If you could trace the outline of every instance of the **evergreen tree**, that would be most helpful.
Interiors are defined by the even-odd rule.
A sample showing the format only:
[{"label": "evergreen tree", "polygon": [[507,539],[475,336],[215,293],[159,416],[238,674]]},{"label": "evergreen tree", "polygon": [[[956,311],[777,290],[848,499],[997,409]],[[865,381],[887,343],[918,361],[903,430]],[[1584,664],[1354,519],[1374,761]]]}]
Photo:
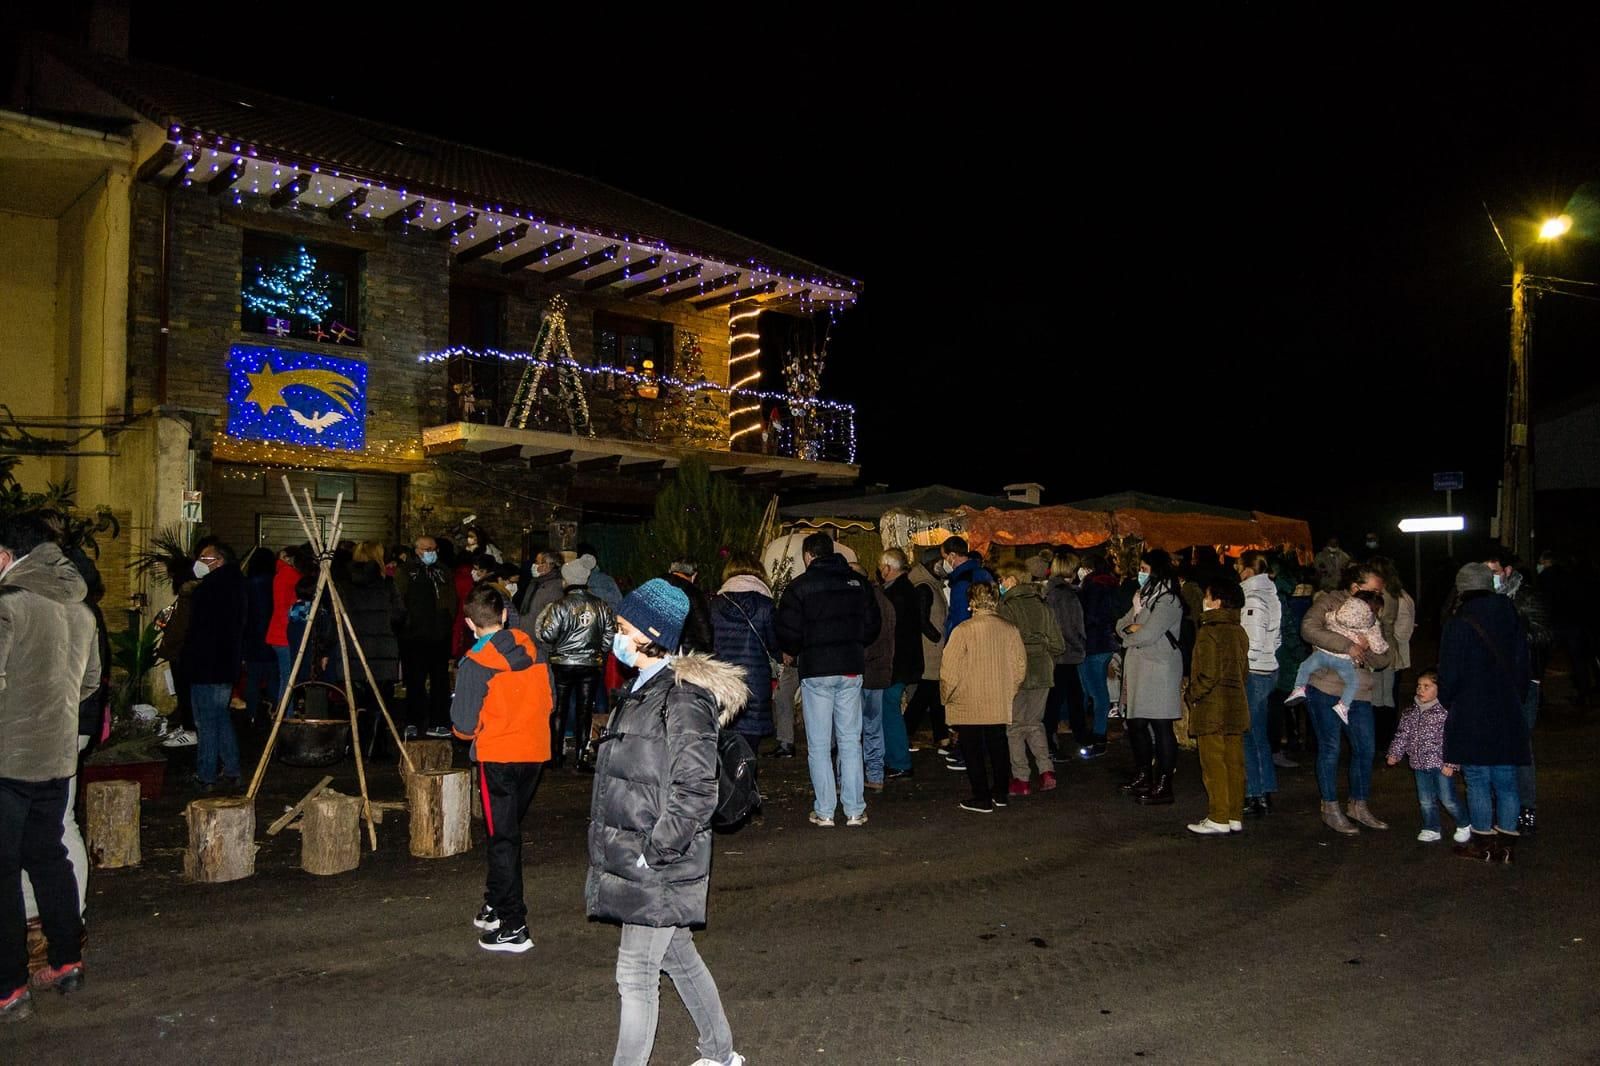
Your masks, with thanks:
[{"label": "evergreen tree", "polygon": [[729,480],[713,476],[705,463],[691,458],[678,467],[676,477],[657,497],[653,518],[639,528],[627,575],[636,582],[663,575],[674,560],[691,560],[697,563],[714,583],[718,580],[723,559],[728,552],[759,552],[763,512],[758,503]]}]

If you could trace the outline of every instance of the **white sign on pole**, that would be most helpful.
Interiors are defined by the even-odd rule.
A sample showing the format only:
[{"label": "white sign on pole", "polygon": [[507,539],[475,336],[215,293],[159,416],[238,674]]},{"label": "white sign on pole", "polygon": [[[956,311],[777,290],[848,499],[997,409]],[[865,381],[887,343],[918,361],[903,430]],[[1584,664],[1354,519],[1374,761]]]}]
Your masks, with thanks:
[{"label": "white sign on pole", "polygon": [[203,494],[202,490],[184,490],[181,516],[183,521],[191,523],[199,523],[203,521],[202,514],[202,502]]}]

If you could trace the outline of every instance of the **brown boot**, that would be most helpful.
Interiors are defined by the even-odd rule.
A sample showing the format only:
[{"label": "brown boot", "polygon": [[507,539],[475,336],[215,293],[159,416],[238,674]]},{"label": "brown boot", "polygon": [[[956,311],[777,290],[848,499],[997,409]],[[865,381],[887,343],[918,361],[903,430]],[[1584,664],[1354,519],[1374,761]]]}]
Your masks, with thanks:
[{"label": "brown boot", "polygon": [[1500,832],[1497,835],[1498,852],[1497,860],[1506,865],[1514,864],[1516,847],[1521,834]]},{"label": "brown boot", "polygon": [[1365,827],[1377,830],[1385,830],[1389,828],[1387,824],[1376,818],[1364,800],[1351,800],[1346,807],[1346,814],[1353,821]]},{"label": "brown boot", "polygon": [[1473,831],[1468,843],[1454,846],[1453,854],[1474,861],[1491,862],[1498,860],[1499,851],[1496,835],[1492,832],[1487,834]]},{"label": "brown boot", "polygon": [[1337,802],[1322,802],[1321,807],[1323,821],[1328,827],[1339,833],[1346,835],[1359,834],[1359,829],[1348,820]]}]

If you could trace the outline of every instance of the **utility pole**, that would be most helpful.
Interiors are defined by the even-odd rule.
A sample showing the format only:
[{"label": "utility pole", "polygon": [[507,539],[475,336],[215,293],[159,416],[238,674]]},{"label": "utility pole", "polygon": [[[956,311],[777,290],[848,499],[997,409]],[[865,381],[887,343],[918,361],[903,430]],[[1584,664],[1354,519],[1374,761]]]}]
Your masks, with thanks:
[{"label": "utility pole", "polygon": [[1513,268],[1507,413],[1504,442],[1505,446],[1500,503],[1500,542],[1527,559],[1531,549],[1532,499],[1532,469],[1529,433],[1529,409],[1528,374],[1530,327],[1525,265],[1519,255]]}]

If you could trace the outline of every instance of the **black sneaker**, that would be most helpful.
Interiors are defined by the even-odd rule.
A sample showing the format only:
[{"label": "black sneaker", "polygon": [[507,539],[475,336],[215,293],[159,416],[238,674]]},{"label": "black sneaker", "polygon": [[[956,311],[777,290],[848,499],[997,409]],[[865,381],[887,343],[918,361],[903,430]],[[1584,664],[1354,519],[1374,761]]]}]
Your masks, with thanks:
[{"label": "black sneaker", "polygon": [[513,930],[506,930],[503,926],[484,933],[479,939],[479,946],[485,950],[502,952],[519,953],[526,952],[534,946],[528,934],[527,927],[523,925]]},{"label": "black sneaker", "polygon": [[894,769],[887,769],[885,775],[885,780],[894,780],[913,777],[914,771],[909,769],[904,770]]},{"label": "black sneaker", "polygon": [[968,769],[964,761],[954,760],[946,762],[946,768],[953,771],[964,772]]},{"label": "black sneaker", "polygon": [[996,809],[1005,809],[1008,805],[1008,801],[1004,794],[996,794],[992,800],[993,804]]},{"label": "black sneaker", "polygon": [[795,745],[783,743],[779,743],[771,754],[771,758],[778,758],[783,759],[796,757]]},{"label": "black sneaker", "polygon": [[986,804],[981,804],[974,800],[962,800],[959,805],[960,809],[976,813],[993,813],[995,808],[992,803]]},{"label": "black sneaker", "polygon": [[1079,748],[1079,758],[1087,761],[1104,756],[1106,753],[1106,745],[1102,742],[1097,742]]},{"label": "black sneaker", "polygon": [[474,926],[480,930],[487,931],[494,931],[499,929],[501,922],[494,909],[486,903],[473,920]]}]

